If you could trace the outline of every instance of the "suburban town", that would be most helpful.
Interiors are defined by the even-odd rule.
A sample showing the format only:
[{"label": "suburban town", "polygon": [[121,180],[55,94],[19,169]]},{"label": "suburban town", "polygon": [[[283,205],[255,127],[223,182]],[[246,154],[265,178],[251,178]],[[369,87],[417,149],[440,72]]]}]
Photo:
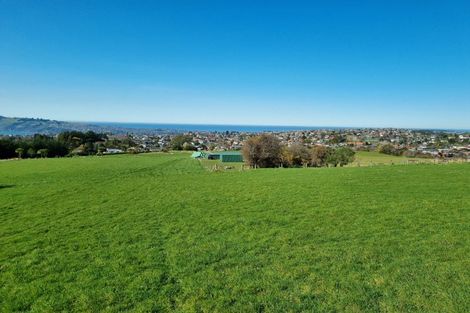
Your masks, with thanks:
[{"label": "suburban town", "polygon": [[[397,129],[341,129],[331,130],[325,129],[319,130],[281,132],[271,133],[287,146],[299,144],[309,147],[317,146],[336,147],[348,146],[357,151],[376,151],[385,146],[390,150],[381,152],[389,154],[400,155],[413,157],[448,158],[470,159],[470,132],[455,132],[423,130]],[[171,149],[172,139],[178,136],[187,136],[190,140],[183,150],[214,151],[229,151],[242,149],[244,141],[254,134],[251,133],[234,132],[192,132],[167,134],[134,134],[109,136],[111,138],[122,139],[129,136],[136,145],[135,149],[141,152],[156,151],[163,151]],[[120,149],[108,149],[108,152],[126,152]]]}]

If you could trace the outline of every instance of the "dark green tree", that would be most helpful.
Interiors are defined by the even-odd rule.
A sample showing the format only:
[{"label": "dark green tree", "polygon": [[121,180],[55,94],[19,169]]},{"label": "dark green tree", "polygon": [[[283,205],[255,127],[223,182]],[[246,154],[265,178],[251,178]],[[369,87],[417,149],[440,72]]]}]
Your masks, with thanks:
[{"label": "dark green tree", "polygon": [[338,163],[341,167],[348,164],[353,162],[355,158],[355,153],[351,148],[345,147],[340,147],[335,150],[334,153],[336,155],[336,159]]},{"label": "dark green tree", "polygon": [[22,148],[18,148],[14,151],[18,154],[18,158],[21,159],[23,155],[24,151],[24,149]]},{"label": "dark green tree", "polygon": [[29,148],[27,151],[27,155],[31,158],[37,157],[36,156],[36,150],[32,149],[34,148]]},{"label": "dark green tree", "polygon": [[43,158],[47,157],[48,155],[48,149],[39,149],[37,152],[37,154],[41,156]]}]

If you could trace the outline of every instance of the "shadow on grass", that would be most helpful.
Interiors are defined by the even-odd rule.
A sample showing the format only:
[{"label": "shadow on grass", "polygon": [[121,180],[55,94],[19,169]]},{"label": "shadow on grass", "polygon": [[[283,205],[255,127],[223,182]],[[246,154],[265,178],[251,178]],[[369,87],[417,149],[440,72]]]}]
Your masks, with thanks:
[{"label": "shadow on grass", "polygon": [[4,185],[0,184],[0,191],[1,189],[12,188],[16,186],[14,185]]}]

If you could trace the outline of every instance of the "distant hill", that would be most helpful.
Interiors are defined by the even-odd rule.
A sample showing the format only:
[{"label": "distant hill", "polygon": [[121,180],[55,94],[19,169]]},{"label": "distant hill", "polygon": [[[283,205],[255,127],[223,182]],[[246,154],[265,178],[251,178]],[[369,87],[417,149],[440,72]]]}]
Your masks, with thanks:
[{"label": "distant hill", "polygon": [[33,118],[15,118],[0,116],[0,135],[30,135],[38,133],[53,135],[65,131],[75,130],[78,131],[87,131],[89,130],[97,132],[106,132],[121,133],[127,130],[114,127],[101,126],[77,122],[68,122],[45,119]]}]

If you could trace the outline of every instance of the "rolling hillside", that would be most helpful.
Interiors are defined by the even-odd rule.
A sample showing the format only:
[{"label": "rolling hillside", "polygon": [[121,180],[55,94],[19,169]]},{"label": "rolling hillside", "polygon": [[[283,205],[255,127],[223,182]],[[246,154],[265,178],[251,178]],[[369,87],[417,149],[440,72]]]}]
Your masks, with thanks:
[{"label": "rolling hillside", "polygon": [[15,118],[0,116],[0,135],[26,135],[41,134],[54,135],[64,131],[92,131],[100,133],[108,133],[122,134],[130,131],[139,132],[139,129],[130,129],[122,127],[97,125],[87,123],[75,122],[71,122],[34,118]]},{"label": "rolling hillside", "polygon": [[153,154],[10,161],[0,162],[0,300],[3,311],[152,312],[468,312],[470,285],[470,164],[389,166],[307,169],[268,169],[211,173],[186,154]]},{"label": "rolling hillside", "polygon": [[38,133],[43,134],[56,134],[65,131],[73,130],[84,131],[90,130],[100,132],[106,131],[106,129],[100,126],[92,125],[84,123],[80,123],[68,122],[44,119],[24,118],[15,118],[0,116],[0,134],[9,135],[30,135]]}]

